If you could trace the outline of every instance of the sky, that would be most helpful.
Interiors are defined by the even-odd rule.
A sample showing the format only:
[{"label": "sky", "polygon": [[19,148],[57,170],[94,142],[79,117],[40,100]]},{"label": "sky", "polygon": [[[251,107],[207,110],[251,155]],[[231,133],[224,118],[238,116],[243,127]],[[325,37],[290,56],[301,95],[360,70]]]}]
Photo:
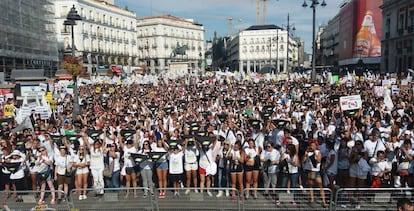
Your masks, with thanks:
[{"label": "sky", "polygon": [[[193,19],[197,22],[203,24],[205,32],[205,40],[212,40],[215,30],[219,36],[227,36],[229,31],[227,18],[241,19],[241,22],[233,21],[233,36],[238,30],[242,30],[256,24],[256,0],[115,0],[115,4],[121,7],[126,7],[136,13],[137,18],[141,18],[149,16],[168,14],[178,17],[188,19]],[[297,29],[292,33],[305,41],[305,51],[311,54],[312,48],[312,10],[309,6],[312,0],[306,0],[308,7],[303,9],[302,5],[304,0],[266,0],[267,8],[266,24],[274,24],[283,27],[287,27],[287,16],[290,15],[290,27]],[[324,7],[320,6],[316,7],[316,27],[325,24],[339,12],[339,6],[345,0],[325,0],[328,6]],[[318,1],[322,4],[322,0]],[[261,17],[263,12],[261,11]]]}]

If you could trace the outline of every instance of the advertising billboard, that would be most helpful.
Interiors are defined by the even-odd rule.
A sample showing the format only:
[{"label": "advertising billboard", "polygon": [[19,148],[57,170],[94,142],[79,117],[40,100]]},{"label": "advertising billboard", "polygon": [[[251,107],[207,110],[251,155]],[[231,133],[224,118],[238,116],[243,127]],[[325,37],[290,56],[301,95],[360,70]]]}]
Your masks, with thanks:
[{"label": "advertising billboard", "polygon": [[339,34],[340,46],[339,45],[340,51],[339,59],[344,60],[354,58],[379,57],[381,56],[381,47],[382,25],[382,12],[380,8],[384,0],[352,0],[341,8],[340,15],[340,30]]}]

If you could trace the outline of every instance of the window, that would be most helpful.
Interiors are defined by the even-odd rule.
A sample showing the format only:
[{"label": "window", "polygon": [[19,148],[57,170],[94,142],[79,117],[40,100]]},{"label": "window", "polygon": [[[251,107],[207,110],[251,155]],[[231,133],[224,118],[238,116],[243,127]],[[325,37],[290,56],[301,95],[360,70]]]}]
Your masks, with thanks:
[{"label": "window", "polygon": [[409,23],[408,28],[408,32],[410,33],[414,32],[414,10],[410,10],[409,13],[409,17],[408,19]]}]

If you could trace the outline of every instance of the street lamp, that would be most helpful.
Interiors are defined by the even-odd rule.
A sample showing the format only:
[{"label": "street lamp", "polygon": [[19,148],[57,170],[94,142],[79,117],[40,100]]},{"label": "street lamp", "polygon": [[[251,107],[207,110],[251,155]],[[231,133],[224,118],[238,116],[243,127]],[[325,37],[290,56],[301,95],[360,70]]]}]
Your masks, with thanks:
[{"label": "street lamp", "polygon": [[[74,26],[76,25],[76,21],[81,20],[83,20],[82,19],[78,13],[74,5],[73,5],[68,14],[64,23],[65,26],[71,26],[71,30],[72,46],[71,52],[72,58],[75,58],[75,51],[74,32]],[[76,117],[80,113],[80,109],[78,99],[77,80],[77,73],[76,75],[72,75],[74,82],[73,90],[74,94],[73,108],[72,115],[72,121],[75,121]]]},{"label": "street lamp", "polygon": [[288,13],[287,21],[287,25],[285,26],[287,31],[287,43],[286,50],[287,48],[286,57],[286,72],[290,71],[289,70],[289,45],[290,39],[289,41],[290,35],[290,30],[291,28],[294,32],[296,29],[293,23],[291,26],[290,21],[290,17]]},{"label": "street lamp", "polygon": [[[316,49],[315,30],[316,12],[316,7],[319,3],[319,1],[317,0],[309,0],[312,2],[310,6],[311,9],[312,7],[313,13],[313,20],[312,27],[313,31],[312,36],[312,66],[311,79],[313,83],[316,79],[316,72],[315,68],[316,60]],[[304,0],[302,7],[306,8],[308,5],[306,2],[306,0]],[[321,4],[322,7],[324,7],[327,5],[325,1],[326,0],[323,0],[323,1]]]}]

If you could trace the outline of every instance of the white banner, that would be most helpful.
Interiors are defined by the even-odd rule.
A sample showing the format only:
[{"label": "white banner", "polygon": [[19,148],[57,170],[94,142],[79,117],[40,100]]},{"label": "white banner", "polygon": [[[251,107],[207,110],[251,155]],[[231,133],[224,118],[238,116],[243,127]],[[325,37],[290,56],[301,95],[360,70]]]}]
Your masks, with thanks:
[{"label": "white banner", "polygon": [[340,104],[342,111],[350,110],[359,109],[362,107],[362,103],[361,96],[359,95],[352,95],[350,96],[344,96],[340,97]]}]

